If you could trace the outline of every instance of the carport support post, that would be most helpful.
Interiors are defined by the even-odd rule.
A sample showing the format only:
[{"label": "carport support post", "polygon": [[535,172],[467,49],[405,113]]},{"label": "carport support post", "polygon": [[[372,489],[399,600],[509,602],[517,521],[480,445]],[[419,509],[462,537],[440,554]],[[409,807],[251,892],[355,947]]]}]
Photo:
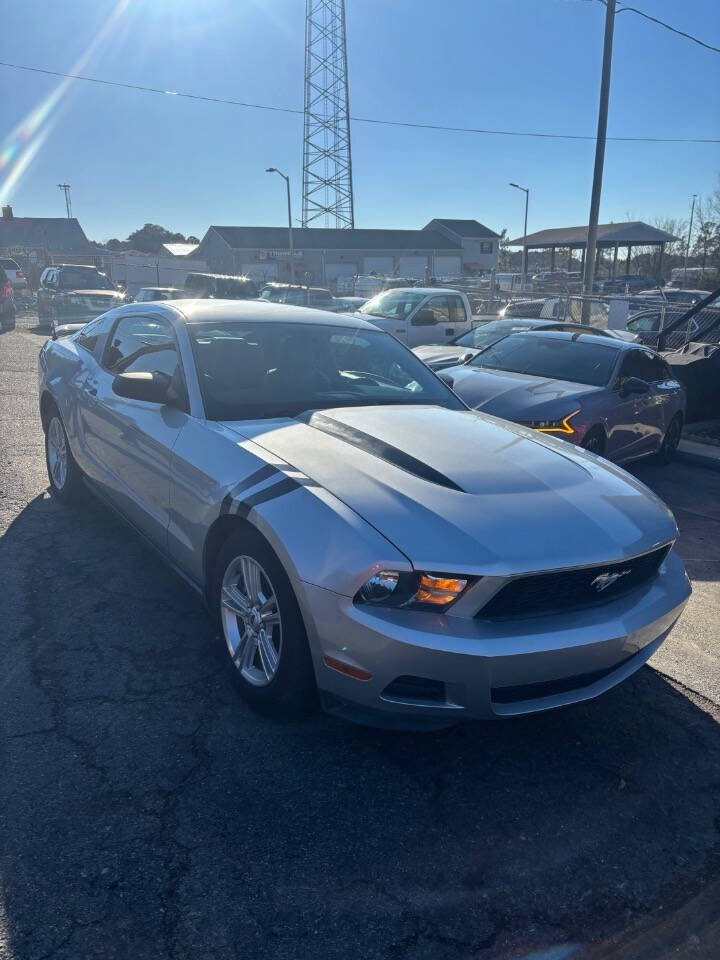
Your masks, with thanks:
[{"label": "carport support post", "polygon": [[614,282],[616,275],[617,270],[618,250],[618,244],[615,244],[614,250],[612,272],[612,278]]},{"label": "carport support post", "polygon": [[631,257],[632,246],[628,244],[627,249],[625,276],[629,276],[630,271]]},{"label": "carport support post", "polygon": [[663,241],[660,245],[659,253],[658,270],[658,281],[661,282],[662,278],[662,272],[665,244]]},{"label": "carport support post", "polygon": [[551,272],[554,272],[555,268],[555,253],[556,249],[554,245],[551,248]]},{"label": "carport support post", "polygon": [[583,290],[585,297],[582,310],[582,323],[589,323],[591,305],[588,298],[592,295],[593,290],[595,255],[606,138],[612,55],[613,38],[616,0],[606,0],[606,9],[602,71],[594,169],[587,241],[587,254],[585,262]]}]

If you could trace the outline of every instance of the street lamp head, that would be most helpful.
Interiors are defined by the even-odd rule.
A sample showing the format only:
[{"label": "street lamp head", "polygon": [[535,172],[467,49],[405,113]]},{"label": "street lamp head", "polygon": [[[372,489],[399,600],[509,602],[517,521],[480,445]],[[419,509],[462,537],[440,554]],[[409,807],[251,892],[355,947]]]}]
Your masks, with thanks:
[{"label": "street lamp head", "polygon": [[512,187],[518,188],[519,190],[519,185],[513,182],[511,182],[508,184]]},{"label": "street lamp head", "polygon": [[271,173],[272,172],[277,172],[276,168],[272,167],[269,167],[268,169],[267,167],[265,172]]}]

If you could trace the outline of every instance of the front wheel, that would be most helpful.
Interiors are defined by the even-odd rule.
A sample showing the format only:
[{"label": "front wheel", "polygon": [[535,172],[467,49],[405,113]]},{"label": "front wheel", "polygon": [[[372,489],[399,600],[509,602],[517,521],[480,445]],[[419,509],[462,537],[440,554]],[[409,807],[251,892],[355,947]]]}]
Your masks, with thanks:
[{"label": "front wheel", "polygon": [[297,716],[307,712],[316,703],[316,689],[310,652],[302,617],[289,578],[274,552],[258,532],[247,528],[231,535],[222,548],[216,564],[211,593],[212,611],[219,615],[226,652],[226,661],[241,695],[252,706],[260,711],[277,715]]},{"label": "front wheel", "polygon": [[76,501],[81,493],[81,472],[72,454],[65,429],[57,409],[53,409],[48,422],[45,437],[46,462],[51,492],[53,496],[62,502],[69,503]]},{"label": "front wheel", "polygon": [[667,465],[674,459],[681,438],[683,421],[682,415],[678,413],[671,421],[665,433],[661,447],[657,454],[657,460],[660,464]]}]

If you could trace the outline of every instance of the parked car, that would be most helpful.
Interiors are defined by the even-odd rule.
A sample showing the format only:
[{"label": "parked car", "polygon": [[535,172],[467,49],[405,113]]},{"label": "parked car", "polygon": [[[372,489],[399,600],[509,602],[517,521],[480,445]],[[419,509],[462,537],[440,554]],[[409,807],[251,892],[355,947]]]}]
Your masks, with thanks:
[{"label": "parked car", "polygon": [[[720,324],[720,307],[713,305],[704,308],[665,336],[665,349],[679,349],[690,341],[710,343],[717,343]],[[675,308],[662,309],[658,308],[646,310],[632,316],[626,324],[628,330],[636,335],[639,341],[653,347],[658,347],[660,331],[670,327],[682,318],[689,308],[676,306]]]},{"label": "parked car", "polygon": [[684,389],[671,373],[664,359],[645,347],[614,338],[592,334],[538,330],[512,334],[485,349],[465,365],[448,368],[443,374],[458,395],[471,407],[553,435],[620,464],[649,455],[657,455],[660,462],[669,463],[678,447],[685,416],[686,402]]},{"label": "parked car", "polygon": [[532,329],[555,330],[563,330],[582,333],[591,332],[601,336],[615,336],[615,331],[601,330],[569,322],[542,319],[497,320],[473,328],[445,345],[425,345],[413,348],[413,352],[432,369],[437,371],[448,367],[467,362],[482,350],[506,336],[514,333]]},{"label": "parked car", "polygon": [[265,302],[194,301],[124,306],[97,319],[71,338],[46,343],[39,357],[39,396],[51,493],[59,502],[84,504],[87,485],[144,535],[204,598],[219,625],[226,665],[244,697],[259,709],[294,714],[319,700],[328,711],[357,720],[404,726],[447,725],[468,717],[518,715],[589,699],[627,678],[656,651],[678,618],[691,590],[674,545],[678,530],[668,509],[642,483],[596,458],[537,433],[471,411],[396,338],[357,318]]},{"label": "parked car", "polygon": [[61,324],[76,323],[83,324],[112,308],[125,302],[125,294],[116,288],[109,278],[94,266],[62,264],[46,268],[41,275],[37,298],[39,323],[49,327],[52,332]]},{"label": "parked car", "polygon": [[279,283],[267,283],[260,292],[260,298],[273,302],[301,306],[306,306],[335,312],[336,308],[335,300],[329,290],[321,287],[312,287]]},{"label": "parked car", "polygon": [[633,300],[652,301],[662,302],[675,305],[684,305],[688,307],[697,303],[708,296],[708,291],[703,290],[678,289],[670,287],[659,288],[639,291],[634,295]]},{"label": "parked car", "polygon": [[0,265],[3,269],[12,287],[14,291],[27,289],[28,284],[27,279],[22,269],[14,259],[10,258],[0,258]]},{"label": "parked car", "polygon": [[624,275],[613,278],[598,279],[593,285],[593,291],[604,294],[617,293],[633,293],[651,287],[656,281],[649,277],[636,275]]},{"label": "parked car", "polygon": [[207,298],[239,300],[244,299],[255,299],[258,295],[257,285],[248,276],[223,275],[206,273],[192,272],[187,275],[184,286],[184,296],[188,298]]},{"label": "parked car", "polygon": [[367,302],[367,299],[363,297],[349,296],[337,296],[334,298],[335,304],[335,312],[350,313],[357,311]]},{"label": "parked car", "polygon": [[466,295],[452,289],[436,288],[401,288],[386,291],[371,299],[358,310],[355,316],[372,323],[394,336],[411,347],[423,344],[446,343],[472,327],[472,315],[470,303]]},{"label": "parked car", "polygon": [[3,266],[0,264],[0,331],[6,331],[15,328],[16,320],[16,310],[14,302],[14,293],[12,284]]},{"label": "parked car", "polygon": [[173,300],[183,298],[185,294],[183,288],[163,287],[158,286],[156,287],[144,287],[139,290],[134,299],[135,302],[144,302]]}]

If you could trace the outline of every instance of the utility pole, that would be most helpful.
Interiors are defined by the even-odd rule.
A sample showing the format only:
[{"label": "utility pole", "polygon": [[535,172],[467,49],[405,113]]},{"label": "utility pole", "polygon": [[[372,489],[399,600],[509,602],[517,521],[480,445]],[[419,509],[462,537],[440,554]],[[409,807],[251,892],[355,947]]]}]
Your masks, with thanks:
[{"label": "utility pole", "polygon": [[694,216],[694,209],[697,195],[693,194],[687,242],[685,253],[684,264],[683,283],[687,286],[687,268],[690,249],[692,229]]},{"label": "utility pole", "polygon": [[289,249],[291,280],[293,285],[295,282],[294,248],[293,241],[292,214],[291,211],[291,201],[290,180],[289,175],[284,174],[276,168],[270,167],[265,170],[269,173],[276,173],[284,179],[286,184],[287,196],[288,228]]},{"label": "utility pole", "polygon": [[72,208],[70,196],[70,184],[65,183],[61,183],[56,185],[63,191],[65,196],[66,210],[66,214],[68,219],[72,218]]},{"label": "utility pole", "polygon": [[[592,295],[594,278],[598,222],[606,140],[614,26],[616,7],[616,0],[605,0],[606,11],[602,71],[593,180],[583,281],[583,293],[587,299]],[[590,300],[584,299],[582,310],[582,323],[589,323],[590,315]]]},{"label": "utility pole", "polygon": [[524,232],[523,237],[524,241],[523,248],[522,273],[522,291],[525,292],[527,280],[527,259],[528,255],[527,240],[528,207],[529,203],[529,188],[525,188],[515,183],[511,182],[509,185],[525,193],[525,203]]}]

